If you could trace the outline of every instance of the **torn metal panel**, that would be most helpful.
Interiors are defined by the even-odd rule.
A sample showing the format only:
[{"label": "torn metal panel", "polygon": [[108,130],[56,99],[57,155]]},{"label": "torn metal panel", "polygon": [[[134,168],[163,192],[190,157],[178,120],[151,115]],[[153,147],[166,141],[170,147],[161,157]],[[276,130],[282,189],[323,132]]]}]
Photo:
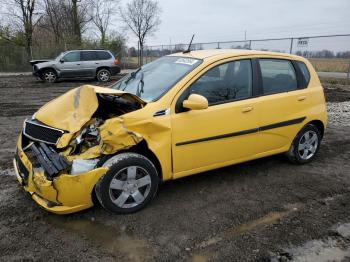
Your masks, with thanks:
[{"label": "torn metal panel", "polygon": [[68,160],[72,161],[74,159],[89,159],[101,157],[103,155],[113,154],[123,149],[127,149],[137,144],[143,140],[143,137],[139,134],[128,129],[124,125],[124,120],[119,117],[115,117],[117,118],[108,119],[100,126],[98,128],[100,136],[100,144],[96,146],[90,148],[80,154],[67,156]]},{"label": "torn metal panel", "polygon": [[48,180],[44,173],[44,170],[37,169],[33,171],[33,180],[32,178],[34,189],[35,187],[35,192],[42,197],[52,202],[58,203],[57,202],[57,192],[55,188],[53,186],[53,182]]},{"label": "torn metal panel", "polygon": [[73,207],[79,205],[92,206],[93,204],[91,196],[91,191],[92,193],[94,187],[97,182],[109,169],[102,167],[90,171],[83,174],[76,175],[64,174],[57,177],[53,181],[55,189],[59,192],[58,197],[58,201],[65,206]]},{"label": "torn metal panel", "polygon": [[85,85],[78,88],[73,89],[48,103],[38,110],[35,116],[35,118],[47,125],[53,127],[64,130],[70,133],[74,133],[79,131],[91,118],[98,107],[98,99],[96,94],[107,94],[120,96],[130,101],[137,102],[143,106],[147,103],[136,96],[122,91],[108,88],[98,87],[87,85]]},{"label": "torn metal panel", "polygon": [[122,118],[111,118],[113,119],[106,120],[104,124],[100,126],[99,130],[100,130],[101,139],[103,144],[100,151],[104,154],[112,154],[122,149],[126,149],[137,144],[143,140],[143,137],[139,134],[130,130],[125,127],[124,122]]}]

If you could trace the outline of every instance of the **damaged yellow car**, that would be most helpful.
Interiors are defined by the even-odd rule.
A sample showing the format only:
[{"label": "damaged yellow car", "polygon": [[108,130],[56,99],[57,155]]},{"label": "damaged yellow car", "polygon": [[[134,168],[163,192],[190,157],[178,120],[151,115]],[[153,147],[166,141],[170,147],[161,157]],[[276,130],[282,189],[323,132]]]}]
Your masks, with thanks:
[{"label": "damaged yellow car", "polygon": [[315,157],[324,133],[327,118],[323,90],[315,71],[307,60],[301,57],[287,54],[242,50],[206,50],[180,53],[163,57],[127,75],[109,88],[85,85],[70,91],[44,105],[30,119],[26,119],[18,140],[14,166],[19,182],[38,204],[47,210],[59,214],[73,213],[93,206],[94,195],[105,209],[114,213],[130,213],[141,209],[155,196],[160,182],[174,179],[229,165],[283,152],[295,163],[301,164],[309,162]]}]

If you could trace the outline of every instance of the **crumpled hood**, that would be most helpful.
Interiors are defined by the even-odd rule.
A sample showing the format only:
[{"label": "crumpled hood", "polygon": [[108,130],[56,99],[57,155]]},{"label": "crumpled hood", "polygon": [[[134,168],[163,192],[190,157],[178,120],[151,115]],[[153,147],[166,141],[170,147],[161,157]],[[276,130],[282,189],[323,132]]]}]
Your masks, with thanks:
[{"label": "crumpled hood", "polygon": [[[54,60],[50,59],[43,59],[41,60],[32,60],[28,62],[32,65],[32,66],[36,64],[43,64],[45,63],[46,66],[49,61],[51,65]],[[39,65],[41,66],[43,65]]]},{"label": "crumpled hood", "polygon": [[137,102],[143,106],[147,103],[135,95],[118,90],[90,85],[85,85],[71,90],[46,104],[35,113],[35,118],[46,125],[73,133],[77,132],[87,123],[98,108],[98,101],[97,94],[106,94],[120,96],[132,101]]}]

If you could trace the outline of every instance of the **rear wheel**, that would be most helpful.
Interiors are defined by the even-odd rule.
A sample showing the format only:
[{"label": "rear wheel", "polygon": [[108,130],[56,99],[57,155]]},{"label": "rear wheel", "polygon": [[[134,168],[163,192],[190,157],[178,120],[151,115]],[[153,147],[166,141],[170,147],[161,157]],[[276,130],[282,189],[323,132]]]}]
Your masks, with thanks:
[{"label": "rear wheel", "polygon": [[301,164],[307,163],[312,161],[318,151],[320,144],[321,140],[321,136],[320,132],[317,127],[311,124],[308,124],[298,133],[293,142],[290,149],[287,154],[288,158],[292,163]]},{"label": "rear wheel", "polygon": [[57,73],[52,69],[49,69],[45,70],[42,74],[42,79],[47,82],[52,83],[56,82],[57,80]]},{"label": "rear wheel", "polygon": [[150,160],[140,154],[132,153],[123,153],[111,158],[102,165],[109,168],[109,170],[96,185],[95,190],[98,200],[105,209],[111,212],[119,214],[125,214],[135,212],[141,209],[151,201],[155,195],[158,189],[159,180],[156,168]]},{"label": "rear wheel", "polygon": [[107,69],[100,69],[99,71],[98,69],[97,76],[97,80],[101,82],[106,82],[110,81],[111,77],[111,74],[109,70]]}]

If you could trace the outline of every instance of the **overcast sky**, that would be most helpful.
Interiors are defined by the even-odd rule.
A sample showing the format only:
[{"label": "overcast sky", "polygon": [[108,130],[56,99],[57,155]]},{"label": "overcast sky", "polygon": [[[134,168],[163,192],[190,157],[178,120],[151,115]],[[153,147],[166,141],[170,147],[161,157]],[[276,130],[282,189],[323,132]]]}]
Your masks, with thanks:
[{"label": "overcast sky", "polygon": [[[247,39],[255,39],[277,37],[350,33],[350,0],[215,0],[158,0],[162,10],[161,17],[162,22],[157,32],[146,40],[148,45],[184,43],[188,43],[193,33],[196,34],[194,42],[206,42],[217,41],[240,40],[244,39],[246,30],[247,34]],[[136,40],[130,37],[128,41],[130,45],[135,45]],[[350,43],[350,38],[347,38],[345,42]]]}]

